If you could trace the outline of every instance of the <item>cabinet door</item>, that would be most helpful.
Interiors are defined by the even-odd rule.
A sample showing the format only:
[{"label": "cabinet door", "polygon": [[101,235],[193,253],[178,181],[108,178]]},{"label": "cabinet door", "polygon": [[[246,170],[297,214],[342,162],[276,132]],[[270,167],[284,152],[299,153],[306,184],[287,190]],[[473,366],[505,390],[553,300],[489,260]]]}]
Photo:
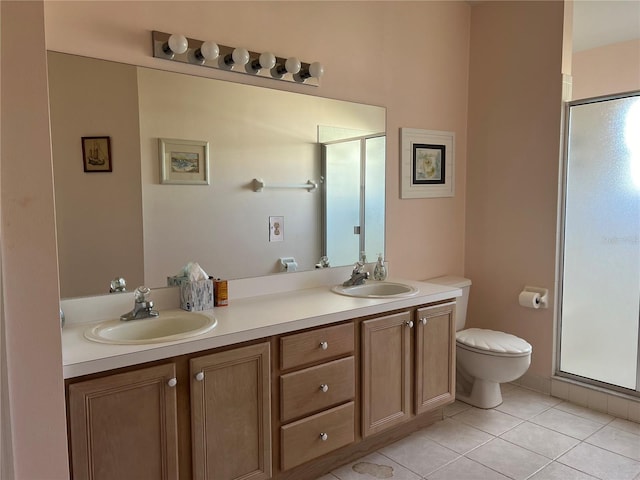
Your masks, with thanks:
[{"label": "cabinet door", "polygon": [[175,374],[175,364],[168,364],[71,384],[69,388],[69,422],[73,479],[78,480],[84,479],[99,480],[155,478],[159,479],[178,479],[177,442],[177,420]]},{"label": "cabinet door", "polygon": [[365,437],[405,421],[410,417],[410,335],[411,315],[409,311],[362,322],[362,373],[363,377],[362,412],[363,436]]},{"label": "cabinet door", "polygon": [[416,349],[416,358],[415,367],[416,371],[415,408],[417,415],[453,401],[455,397],[455,303],[448,304],[424,308],[417,310]]},{"label": "cabinet door", "polygon": [[262,343],[195,358],[190,361],[192,378],[191,391],[193,478],[197,480],[266,479],[271,478],[271,457],[270,356],[269,343]]}]

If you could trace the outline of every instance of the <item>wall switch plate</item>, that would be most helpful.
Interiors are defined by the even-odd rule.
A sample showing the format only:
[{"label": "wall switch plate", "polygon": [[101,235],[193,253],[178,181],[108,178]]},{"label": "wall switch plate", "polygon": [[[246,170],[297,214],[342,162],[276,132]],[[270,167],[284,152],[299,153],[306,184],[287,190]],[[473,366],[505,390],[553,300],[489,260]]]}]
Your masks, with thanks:
[{"label": "wall switch plate", "polygon": [[269,242],[280,242],[284,240],[284,216],[269,216]]}]

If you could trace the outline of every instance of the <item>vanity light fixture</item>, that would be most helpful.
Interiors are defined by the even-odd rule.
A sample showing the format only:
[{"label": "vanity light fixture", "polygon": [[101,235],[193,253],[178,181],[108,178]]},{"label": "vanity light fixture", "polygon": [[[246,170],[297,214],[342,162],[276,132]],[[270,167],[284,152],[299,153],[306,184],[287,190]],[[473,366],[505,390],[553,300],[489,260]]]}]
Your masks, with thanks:
[{"label": "vanity light fixture", "polygon": [[264,52],[259,55],[259,57],[250,62],[249,67],[252,70],[248,73],[255,73],[263,69],[271,70],[275,66],[276,62],[276,57],[273,53],[269,52]]},{"label": "vanity light fixture", "polygon": [[269,52],[256,52],[241,48],[237,48],[218,44],[212,41],[204,41],[188,38],[183,35],[152,31],[153,56],[157,58],[241,73],[262,77],[299,83],[307,85],[318,86],[320,77],[324,74],[324,67],[318,62],[308,63],[302,62],[295,57],[281,57]]},{"label": "vanity light fixture", "polygon": [[218,45],[214,42],[209,41],[205,41],[199,48],[195,49],[194,54],[195,60],[201,64],[208,60],[215,60],[219,55],[220,51]]},{"label": "vanity light fixture", "polygon": [[247,49],[241,48],[234,48],[231,54],[224,55],[223,62],[227,67],[231,67],[235,65],[242,66],[248,63],[250,58],[250,55]]},{"label": "vanity light fixture", "polygon": [[188,49],[188,41],[186,37],[182,35],[176,34],[171,34],[165,43],[163,43],[162,49],[164,53],[172,58],[174,57],[174,54],[181,54],[185,53]]}]

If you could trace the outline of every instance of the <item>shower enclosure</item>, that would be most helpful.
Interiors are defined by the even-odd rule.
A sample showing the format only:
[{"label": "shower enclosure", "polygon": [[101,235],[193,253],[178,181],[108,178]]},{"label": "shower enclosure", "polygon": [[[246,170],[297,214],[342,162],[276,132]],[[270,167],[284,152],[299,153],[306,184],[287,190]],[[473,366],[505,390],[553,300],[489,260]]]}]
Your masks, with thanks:
[{"label": "shower enclosure", "polygon": [[640,390],[639,347],[640,297],[640,92],[571,102],[567,106],[566,143],[564,178],[560,313],[558,375],[577,379],[634,395]]}]

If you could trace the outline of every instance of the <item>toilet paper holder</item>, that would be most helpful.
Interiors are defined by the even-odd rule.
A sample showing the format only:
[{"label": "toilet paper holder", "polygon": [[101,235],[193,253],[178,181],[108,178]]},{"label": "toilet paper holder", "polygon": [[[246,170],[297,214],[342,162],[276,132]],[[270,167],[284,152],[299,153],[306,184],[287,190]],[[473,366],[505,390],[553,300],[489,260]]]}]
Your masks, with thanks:
[{"label": "toilet paper holder", "polygon": [[529,286],[525,286],[522,293],[530,293],[539,294],[539,306],[536,308],[548,308],[548,289],[539,287]]},{"label": "toilet paper holder", "polygon": [[293,272],[297,271],[298,264],[297,263],[294,257],[281,257],[280,259],[281,269],[286,272]]}]

